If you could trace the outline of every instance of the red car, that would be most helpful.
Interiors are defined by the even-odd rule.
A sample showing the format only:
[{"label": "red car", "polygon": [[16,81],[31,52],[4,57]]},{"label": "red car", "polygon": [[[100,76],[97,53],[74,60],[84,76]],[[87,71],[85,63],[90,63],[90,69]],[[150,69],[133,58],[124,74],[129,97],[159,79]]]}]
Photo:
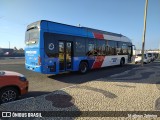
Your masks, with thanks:
[{"label": "red car", "polygon": [[0,103],[4,103],[8,102],[13,101],[19,98],[19,96],[23,95],[24,94],[28,93],[28,82],[24,75],[21,74],[16,72],[8,71],[0,71]]}]

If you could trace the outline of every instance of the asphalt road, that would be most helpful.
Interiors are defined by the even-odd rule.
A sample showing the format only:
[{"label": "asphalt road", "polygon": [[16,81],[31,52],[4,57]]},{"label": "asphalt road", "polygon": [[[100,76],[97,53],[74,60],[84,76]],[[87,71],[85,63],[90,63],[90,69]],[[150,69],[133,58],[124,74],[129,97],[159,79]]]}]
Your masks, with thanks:
[{"label": "asphalt road", "polygon": [[71,86],[95,80],[101,78],[108,77],[111,75],[118,74],[131,69],[139,66],[140,65],[129,64],[122,67],[118,66],[107,67],[105,68],[94,70],[89,71],[87,74],[83,75],[80,74],[76,72],[65,73],[57,75],[46,75],[30,71],[25,69],[24,63],[24,59],[3,59],[5,60],[0,60],[0,70],[6,70],[18,72],[24,74],[27,78],[29,82],[29,93],[26,95],[22,96],[22,98],[33,97],[45,94],[56,90]]}]

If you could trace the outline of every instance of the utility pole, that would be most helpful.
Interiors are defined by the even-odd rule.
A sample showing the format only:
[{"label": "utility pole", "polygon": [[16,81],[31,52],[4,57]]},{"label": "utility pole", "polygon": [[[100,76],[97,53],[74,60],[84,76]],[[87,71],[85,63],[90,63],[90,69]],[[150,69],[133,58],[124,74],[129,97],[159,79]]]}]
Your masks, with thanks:
[{"label": "utility pole", "polygon": [[145,6],[144,17],[144,27],[142,41],[142,57],[141,66],[143,66],[144,54],[145,41],[146,31],[146,26],[147,12],[148,4],[148,0],[146,0]]}]

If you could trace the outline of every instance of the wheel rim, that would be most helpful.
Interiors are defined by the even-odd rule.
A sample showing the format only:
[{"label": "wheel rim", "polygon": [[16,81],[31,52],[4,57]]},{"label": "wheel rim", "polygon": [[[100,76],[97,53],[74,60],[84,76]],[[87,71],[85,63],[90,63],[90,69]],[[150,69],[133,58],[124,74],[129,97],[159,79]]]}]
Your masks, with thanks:
[{"label": "wheel rim", "polygon": [[15,100],[16,98],[16,92],[12,90],[7,90],[9,91],[6,91],[2,94],[1,99],[3,103]]},{"label": "wheel rim", "polygon": [[81,72],[84,73],[86,72],[87,68],[85,64],[82,64],[81,68]]}]

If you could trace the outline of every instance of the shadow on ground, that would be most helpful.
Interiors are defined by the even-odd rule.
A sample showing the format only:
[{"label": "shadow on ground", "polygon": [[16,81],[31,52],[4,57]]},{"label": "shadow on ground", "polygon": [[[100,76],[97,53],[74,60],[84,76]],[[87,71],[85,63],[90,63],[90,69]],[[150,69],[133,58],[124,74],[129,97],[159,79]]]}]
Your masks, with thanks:
[{"label": "shadow on ground", "polygon": [[34,97],[41,96],[42,95],[51,93],[52,92],[48,92],[38,91],[30,91],[25,95],[23,95],[19,98],[22,99],[30,97]]},{"label": "shadow on ground", "polygon": [[111,75],[126,72],[124,71],[129,70],[137,67],[140,65],[135,65],[129,64],[131,65],[126,65],[123,67],[118,66],[114,66],[98,69],[92,70],[88,72],[89,73],[83,75],[78,73],[78,72],[63,73],[61,74],[55,75],[51,75],[47,77],[61,82],[69,83],[78,84],[79,84],[90,81],[106,77],[109,77]]},{"label": "shadow on ground", "polygon": [[[48,94],[34,98],[26,99],[21,100],[8,103],[7,103],[0,105],[0,111],[12,111],[16,112],[21,111],[26,111],[31,112],[36,111],[36,112],[40,111],[41,115],[42,113],[43,118],[51,117],[51,119],[57,119],[74,120],[76,116],[77,117],[81,116],[81,112],[75,104],[75,99],[70,95],[64,91],[58,90],[60,91],[55,91],[49,94]],[[16,118],[12,117],[14,118],[8,118],[8,120],[16,120],[19,118],[15,117]],[[31,119],[29,118],[22,118],[25,120]],[[48,112],[45,112],[46,111]]]},{"label": "shadow on ground", "polygon": [[[79,84],[93,80],[99,79],[101,78],[105,78],[104,81],[109,82],[123,82],[140,83],[144,83],[155,84],[157,83],[153,80],[152,80],[155,75],[156,77],[160,76],[160,64],[159,60],[157,60],[152,63],[146,64],[142,67],[139,65],[135,65],[129,64],[131,65],[126,65],[123,67],[116,66],[108,67],[100,69],[94,70],[89,71],[87,74],[83,75],[81,75],[75,72],[73,73],[66,73],[57,75],[53,75],[49,76],[48,77],[55,80],[67,83],[70,83]],[[150,77],[150,81],[149,79]]]}]

